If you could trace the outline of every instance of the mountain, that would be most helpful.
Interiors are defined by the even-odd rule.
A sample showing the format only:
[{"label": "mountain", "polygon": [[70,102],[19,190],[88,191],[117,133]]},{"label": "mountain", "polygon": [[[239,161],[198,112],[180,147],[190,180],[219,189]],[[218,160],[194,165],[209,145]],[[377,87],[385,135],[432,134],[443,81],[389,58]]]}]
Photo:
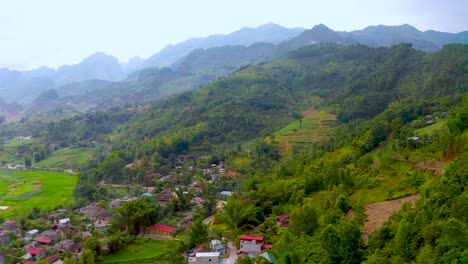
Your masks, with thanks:
[{"label": "mountain", "polygon": [[[329,43],[324,43],[305,47],[295,51],[284,57],[265,64],[248,66],[226,78],[215,81],[198,90],[182,94],[155,102],[154,107],[129,123],[121,131],[122,140],[134,137],[140,139],[153,136],[175,135],[182,136],[195,146],[224,146],[268,134],[294,120],[292,114],[307,106],[312,96],[319,96],[325,99],[323,105],[330,107],[332,112],[337,113],[338,120],[342,122],[358,119],[367,119],[383,112],[390,102],[397,100],[421,100],[425,98],[430,103],[432,99],[442,97],[446,94],[455,94],[459,88],[461,92],[467,92],[463,85],[455,85],[459,81],[463,81],[463,72],[460,67],[466,64],[467,45],[451,45],[438,52],[435,56],[413,49],[408,45],[403,44],[389,48],[372,49],[363,45],[341,46]],[[429,67],[420,67],[420,63],[427,60]],[[430,75],[431,82],[425,82],[426,75]],[[443,67],[444,71],[437,71]]]},{"label": "mountain", "polygon": [[198,49],[193,51],[189,54],[173,64],[172,68],[185,73],[190,73],[220,71],[222,75],[236,70],[241,66],[248,64],[255,64],[266,60],[275,58],[277,54],[276,51],[276,46],[270,43],[256,43],[247,47],[243,46],[229,46],[217,47],[206,49]]},{"label": "mountain", "polygon": [[132,72],[134,72],[143,68],[143,65],[145,61],[145,59],[138,56],[130,58],[127,63],[122,63],[121,65],[124,72],[127,75]]},{"label": "mountain", "polygon": [[[245,66],[270,61],[302,47],[324,42],[345,45],[363,44],[371,47],[390,46],[405,42],[411,42],[414,48],[426,51],[436,51],[446,44],[454,42],[468,43],[468,31],[455,34],[435,31],[421,31],[409,25],[393,26],[369,26],[364,29],[347,32],[336,32],[321,23],[308,30],[300,28],[289,29],[271,23],[255,28],[243,28],[228,35],[215,35],[204,38],[194,38],[164,49],[147,60],[140,57],[131,58],[127,63],[120,64],[116,58],[101,52],[93,54],[75,65],[61,67],[57,70],[42,67],[38,69],[23,72],[0,69],[0,96],[8,103],[15,102],[22,103],[26,109],[31,102],[45,90],[55,89],[60,97],[58,101],[67,104],[78,105],[82,109],[92,109],[96,107],[102,110],[114,106],[147,101],[152,100],[184,91],[196,89],[210,82],[227,75]],[[151,67],[169,65],[169,69]]]},{"label": "mountain", "polygon": [[6,69],[0,69],[0,96],[7,102],[15,102],[23,104],[29,104],[33,102],[36,97],[46,90],[57,89],[62,86],[72,83],[95,79],[109,81],[118,81],[124,78],[124,73],[117,59],[115,57],[99,52],[89,56],[77,64],[69,66],[61,66],[56,70],[45,67],[41,67],[37,69],[26,71],[17,71]]},{"label": "mountain", "polygon": [[166,67],[171,65],[195,49],[204,49],[221,46],[234,45],[248,46],[257,42],[263,42],[276,44],[296,36],[305,30],[304,28],[286,28],[273,23],[269,23],[255,28],[246,27],[226,35],[219,34],[203,38],[193,38],[174,45],[170,45],[146,60],[144,67]]},{"label": "mountain", "polygon": [[58,86],[68,83],[94,79],[113,81],[119,81],[125,76],[117,58],[106,54],[102,52],[97,52],[84,59],[78,64],[70,66],[62,66],[58,68],[57,72],[54,76],[54,80]]},{"label": "mountain", "polygon": [[361,30],[357,30],[348,32],[337,32],[342,37],[352,39],[359,43],[372,47],[384,46],[386,47],[399,44],[400,43],[407,42],[412,43],[415,48],[420,50],[432,52],[442,48],[443,45],[451,43],[460,43],[464,44],[468,43],[468,32],[463,32],[455,34],[451,33],[441,32],[431,30],[423,32],[412,26],[407,24],[396,26],[384,26],[386,25],[370,26]]},{"label": "mountain", "polygon": [[344,45],[356,43],[357,42],[342,37],[336,32],[332,30],[323,24],[320,24],[313,27],[312,29],[306,30],[300,34],[296,37],[282,43],[278,46],[280,51],[284,53],[290,51],[306,46],[314,44],[319,43],[327,42],[340,44]]}]

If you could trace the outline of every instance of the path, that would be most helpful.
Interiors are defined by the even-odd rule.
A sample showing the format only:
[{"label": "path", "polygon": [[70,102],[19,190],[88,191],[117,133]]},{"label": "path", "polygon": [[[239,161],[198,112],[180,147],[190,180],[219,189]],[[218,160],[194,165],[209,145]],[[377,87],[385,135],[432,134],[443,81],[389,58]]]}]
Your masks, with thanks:
[{"label": "path", "polygon": [[[229,254],[228,258],[224,259],[224,264],[236,264],[237,258],[237,250],[236,246],[231,242],[233,241],[228,241],[228,244]],[[214,219],[214,215],[211,216],[205,219],[201,222],[209,228],[210,224]]]},{"label": "path", "polygon": [[420,194],[416,194],[398,199],[381,202],[369,204],[365,206],[365,213],[367,216],[367,220],[364,225],[362,233],[363,240],[367,243],[370,234],[374,231],[382,226],[389,218],[392,214],[402,208],[403,203],[409,202],[413,207],[416,199],[420,198]]},{"label": "path", "polygon": [[207,218],[202,221],[204,225],[208,226],[209,228],[209,224],[214,220],[214,215],[211,216]]},{"label": "path", "polygon": [[228,241],[229,255],[224,261],[225,264],[235,264],[237,260],[237,249],[232,242],[233,241]]}]

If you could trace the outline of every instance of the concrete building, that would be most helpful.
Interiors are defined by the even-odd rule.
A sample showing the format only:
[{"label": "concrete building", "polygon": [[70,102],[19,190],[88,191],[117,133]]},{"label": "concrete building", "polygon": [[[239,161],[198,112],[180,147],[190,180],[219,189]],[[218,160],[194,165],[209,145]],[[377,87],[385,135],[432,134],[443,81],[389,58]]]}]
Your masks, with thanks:
[{"label": "concrete building", "polygon": [[195,257],[193,257],[189,258],[188,262],[192,264],[218,264],[220,263],[219,256],[220,258],[220,253],[218,252],[200,252],[195,254]]}]

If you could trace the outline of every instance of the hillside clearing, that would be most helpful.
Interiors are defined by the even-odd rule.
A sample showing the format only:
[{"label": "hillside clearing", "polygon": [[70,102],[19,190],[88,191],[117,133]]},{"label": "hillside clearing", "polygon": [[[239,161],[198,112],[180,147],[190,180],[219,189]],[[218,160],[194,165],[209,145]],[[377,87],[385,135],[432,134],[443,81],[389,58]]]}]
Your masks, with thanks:
[{"label": "hillside clearing", "polygon": [[330,139],[333,134],[333,129],[336,124],[336,115],[317,110],[318,103],[313,106],[302,113],[302,121],[297,120],[281,129],[275,133],[276,137],[275,138],[278,143],[279,152],[283,156],[291,156],[293,153],[293,146],[299,146],[305,144],[324,142]]},{"label": "hillside clearing", "polygon": [[367,220],[364,225],[362,233],[363,240],[367,243],[370,235],[374,231],[379,228],[388,220],[391,215],[402,208],[403,203],[408,202],[413,206],[414,206],[416,199],[420,198],[420,194],[416,194],[398,199],[387,201],[369,204],[365,206],[365,213],[367,216]]}]

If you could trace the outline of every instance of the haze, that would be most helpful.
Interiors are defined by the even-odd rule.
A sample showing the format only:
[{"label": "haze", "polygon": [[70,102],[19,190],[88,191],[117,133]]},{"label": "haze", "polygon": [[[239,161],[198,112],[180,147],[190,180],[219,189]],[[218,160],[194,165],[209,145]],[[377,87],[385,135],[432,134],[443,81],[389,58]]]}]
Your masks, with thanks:
[{"label": "haze", "polygon": [[29,1],[3,1],[0,5],[0,67],[21,70],[37,68],[43,65],[55,68],[61,65],[77,63],[85,57],[97,51],[102,51],[117,57],[120,61],[125,61],[134,56],[149,57],[167,45],[176,43],[192,37],[201,37],[219,33],[229,33],[245,26],[254,27],[265,23],[272,22],[288,27],[304,27],[309,28],[322,22],[334,30],[348,31],[379,24],[391,25],[410,24],[421,30],[433,29],[438,31],[457,32],[468,29],[467,15],[468,2],[463,0],[441,1],[431,0],[397,1],[312,1],[308,0],[280,2],[268,0],[249,1],[245,0],[229,1],[202,0],[196,1],[136,1],[104,0],[61,1],[57,0]]}]

